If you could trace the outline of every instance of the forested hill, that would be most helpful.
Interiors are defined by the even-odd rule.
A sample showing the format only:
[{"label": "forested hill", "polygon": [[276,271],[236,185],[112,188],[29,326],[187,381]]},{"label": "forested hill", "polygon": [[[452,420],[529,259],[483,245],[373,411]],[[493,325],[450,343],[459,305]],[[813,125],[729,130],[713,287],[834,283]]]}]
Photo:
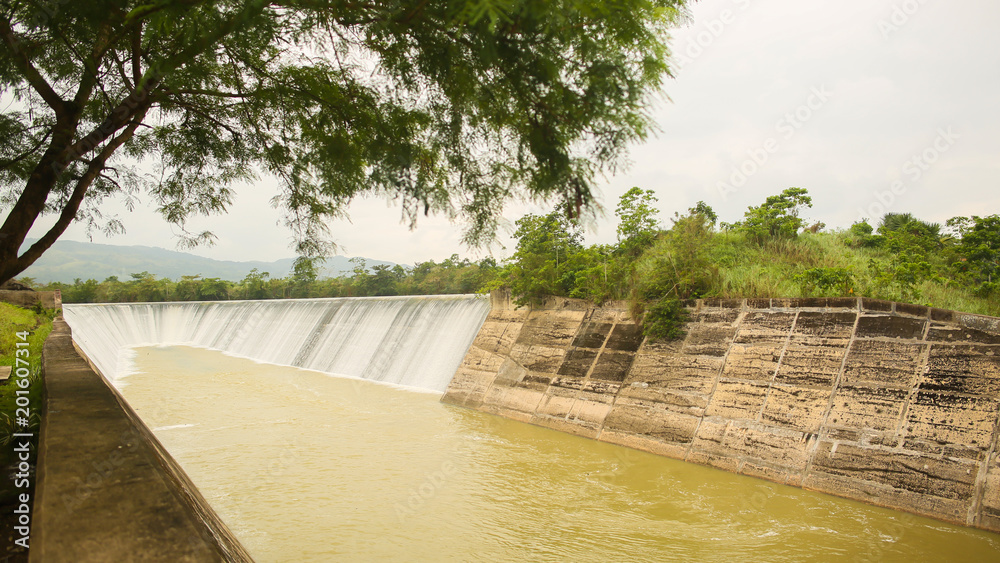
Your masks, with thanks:
[{"label": "forested hill", "polygon": [[[114,276],[120,279],[128,279],[132,273],[148,272],[159,278],[179,279],[183,276],[199,275],[203,277],[234,281],[240,280],[253,270],[270,273],[271,277],[284,277],[292,272],[294,257],[271,262],[257,261],[221,261],[182,252],[147,246],[124,246],[59,240],[43,256],[23,273],[22,278],[30,278],[39,283],[59,282],[72,283],[78,278],[82,280],[94,279],[99,281]],[[350,273],[354,267],[347,257],[335,256],[326,261],[319,274],[334,277]],[[395,263],[373,260],[367,260],[370,265],[385,264],[391,267]],[[25,242],[26,247],[35,241],[30,239]]]}]

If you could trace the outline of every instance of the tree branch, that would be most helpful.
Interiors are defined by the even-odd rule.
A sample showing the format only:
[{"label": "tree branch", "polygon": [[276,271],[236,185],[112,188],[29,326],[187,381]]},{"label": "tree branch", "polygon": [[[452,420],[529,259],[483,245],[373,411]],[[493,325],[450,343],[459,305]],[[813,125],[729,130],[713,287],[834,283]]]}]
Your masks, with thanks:
[{"label": "tree branch", "polygon": [[53,110],[57,117],[61,117],[66,110],[64,101],[55,91],[31,62],[27,55],[19,46],[20,42],[12,28],[9,19],[0,19],[0,36],[12,58],[15,65],[21,72],[32,87]]},{"label": "tree branch", "polygon": [[253,95],[253,93],[246,94],[239,92],[227,92],[211,90],[195,89],[186,89],[182,90],[170,90],[170,94],[183,95],[199,95],[212,97],[229,98],[237,98],[244,99]]},{"label": "tree branch", "polygon": [[190,104],[180,99],[176,99],[179,106],[194,114],[199,116],[206,120],[227,131],[235,138],[239,138],[242,137],[241,133],[233,128],[229,125],[215,118],[209,114],[202,111],[193,104]]},{"label": "tree branch", "polygon": [[111,22],[105,21],[101,26],[98,32],[89,57],[82,58],[81,62],[84,68],[80,81],[80,85],[74,98],[74,102],[78,107],[82,107],[89,99],[98,80],[100,63],[108,44],[111,28]]},{"label": "tree branch", "polygon": [[48,140],[51,135],[51,131],[48,131],[36,144],[25,152],[7,161],[0,161],[0,169],[6,168],[32,155]]},{"label": "tree branch", "polygon": [[113,109],[101,124],[80,140],[66,148],[60,156],[64,162],[89,152],[101,143],[106,140],[127,123],[133,120],[136,115],[141,111],[143,116],[151,103],[151,91],[159,85],[159,78],[154,76],[145,78],[145,84],[142,88],[135,90]]},{"label": "tree branch", "polygon": [[115,65],[119,75],[127,89],[130,90],[134,90],[134,82],[130,81],[130,80],[125,72],[125,63],[123,60],[119,59],[116,53],[112,52],[112,57],[114,58],[116,65]]},{"label": "tree branch", "polygon": [[[141,21],[149,16],[154,14],[177,3],[171,0],[160,0],[152,3],[138,6],[126,14],[123,21],[124,25],[128,26]],[[205,2],[205,0],[187,0],[184,4],[191,6]]]},{"label": "tree branch", "polygon": [[113,155],[115,151],[131,138],[145,116],[149,106],[147,105],[136,117],[122,133],[108,142],[98,154],[90,163],[87,170],[79,180],[55,224],[35,243],[12,263],[8,263],[0,274],[6,280],[14,277],[26,269],[40,257],[62,234],[75,218],[88,189],[93,182],[102,172],[108,159]]},{"label": "tree branch", "polygon": [[131,52],[132,72],[133,76],[132,83],[137,86],[142,76],[141,65],[141,60],[142,48],[141,44],[142,26],[141,22],[137,22],[131,31]]},{"label": "tree branch", "polygon": [[137,88],[142,88],[145,81],[151,78],[157,80],[168,74],[180,66],[185,64],[201,55],[206,50],[218,44],[224,38],[235,31],[252,18],[262,13],[265,7],[270,4],[269,0],[251,0],[243,9],[234,14],[226,21],[217,27],[214,32],[198,38],[185,48],[171,56],[167,57],[147,71],[137,85]]}]

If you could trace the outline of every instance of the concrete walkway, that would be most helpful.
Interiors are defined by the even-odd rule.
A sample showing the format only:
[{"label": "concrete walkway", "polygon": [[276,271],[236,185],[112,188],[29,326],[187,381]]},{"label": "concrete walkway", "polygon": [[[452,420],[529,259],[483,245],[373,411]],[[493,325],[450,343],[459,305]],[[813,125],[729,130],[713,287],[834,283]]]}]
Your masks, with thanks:
[{"label": "concrete walkway", "polygon": [[42,420],[39,458],[30,547],[30,562],[164,562],[253,561],[210,507],[184,473],[115,390],[104,381],[73,348],[69,326],[58,318],[44,348],[43,373],[46,389]]}]

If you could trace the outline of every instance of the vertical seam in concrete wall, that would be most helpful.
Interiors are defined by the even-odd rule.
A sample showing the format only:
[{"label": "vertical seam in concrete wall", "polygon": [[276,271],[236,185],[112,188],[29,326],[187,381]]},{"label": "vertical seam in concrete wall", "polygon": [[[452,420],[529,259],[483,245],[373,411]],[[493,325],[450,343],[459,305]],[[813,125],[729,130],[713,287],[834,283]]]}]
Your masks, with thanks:
[{"label": "vertical seam in concrete wall", "polygon": [[765,393],[765,398],[755,419],[756,422],[763,423],[763,412],[765,412],[774,384],[775,386],[776,376],[782,365],[792,337],[794,333],[800,313],[797,309],[788,333],[786,336],[784,343],[774,370],[768,383],[767,391]]},{"label": "vertical seam in concrete wall", "polygon": [[[576,405],[582,400],[581,396],[595,369],[598,362],[605,351],[608,342],[615,329],[618,324],[617,314],[610,325],[612,325],[608,333],[602,341],[601,347],[598,349],[597,354],[592,361],[580,384],[580,388],[575,390],[575,394],[573,397],[574,402],[567,411],[564,420],[569,421]],[[585,316],[577,330],[578,336],[584,324],[592,322],[593,314],[593,309]],[[597,433],[598,437],[603,429],[603,418]],[[570,349],[574,348],[571,344]]]},{"label": "vertical seam in concrete wall", "polygon": [[857,328],[862,315],[862,305],[861,298],[857,298],[856,316],[847,347],[844,349],[844,353],[841,364],[832,384],[827,406],[825,410],[822,422],[819,428],[813,444],[809,449],[808,456],[808,461],[802,475],[802,482],[804,483],[811,473],[813,465],[821,440],[828,436],[829,428],[828,430],[829,417],[834,406],[836,396],[842,381],[846,367],[847,360],[856,340]]},{"label": "vertical seam in concrete wall", "polygon": [[[699,418],[693,433],[691,442],[689,443],[683,458],[686,461],[694,449],[694,445],[699,436],[700,428],[703,422],[708,417],[708,408],[711,406],[714,395],[718,387],[730,353],[735,343],[748,309],[746,300],[744,300],[739,314],[734,323],[736,330],[723,358],[718,371],[715,376],[712,388],[708,395],[706,402],[705,411]],[[704,301],[699,299],[697,303],[696,311],[700,311]]]},{"label": "vertical seam in concrete wall", "polygon": [[[932,346],[927,340],[930,326],[930,320],[928,316],[925,327],[920,339],[916,343],[923,346],[916,368],[913,380],[903,404],[900,417],[895,428],[895,433],[897,441],[895,449],[902,449],[903,444],[908,431],[906,424],[912,400],[918,391],[924,374],[928,367],[929,361],[930,350]],[[895,302],[892,307],[895,311]]]},{"label": "vertical seam in concrete wall", "polygon": [[[594,439],[599,440],[602,433],[607,417],[614,409],[616,403],[635,364],[635,360],[639,353],[647,342],[648,338],[644,336],[639,348],[633,353],[632,361],[622,381],[609,406],[608,412],[601,421]],[[600,349],[585,377],[584,385],[589,380],[598,361],[606,348],[607,344],[617,325],[619,317],[616,315],[608,334],[603,341]]]},{"label": "vertical seam in concrete wall", "polygon": [[[489,383],[484,390],[481,403],[485,404],[486,399],[489,397],[491,391],[494,387],[499,376],[499,371],[502,367],[502,363],[500,368],[498,370],[493,376]],[[525,316],[520,322],[517,332],[512,341],[511,345],[512,349],[525,325],[529,319],[532,311],[529,309],[528,313]],[[508,320],[505,324],[504,330],[501,336],[506,335],[511,323]],[[516,363],[511,356],[511,350],[505,354],[505,359]],[[489,315],[484,323],[484,327],[489,320]],[[522,367],[518,362],[518,366]],[[508,309],[513,311],[515,309]],[[467,396],[466,401],[469,400]],[[482,331],[481,327],[480,331]]]},{"label": "vertical seam in concrete wall", "polygon": [[990,445],[986,452],[978,470],[966,524],[973,525],[977,526],[981,525],[982,510],[981,508],[990,462],[994,454],[1000,430],[1000,413],[994,413],[998,416],[994,420],[994,426],[990,441]]},{"label": "vertical seam in concrete wall", "polygon": [[[980,464],[977,474],[966,522],[969,525],[980,525],[982,517],[982,502],[985,491],[990,462],[994,454],[1000,430],[1000,412],[995,412],[994,417],[993,430],[988,447]],[[931,345],[932,344],[928,343],[928,370],[929,368],[929,357]],[[927,324],[929,333],[930,325],[932,321],[929,319]],[[927,333],[925,333],[925,341],[927,338]]]}]

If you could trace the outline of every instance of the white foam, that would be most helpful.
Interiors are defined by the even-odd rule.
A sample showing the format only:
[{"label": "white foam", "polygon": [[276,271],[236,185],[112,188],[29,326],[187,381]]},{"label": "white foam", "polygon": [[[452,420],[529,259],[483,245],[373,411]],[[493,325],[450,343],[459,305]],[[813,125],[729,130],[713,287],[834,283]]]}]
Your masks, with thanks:
[{"label": "white foam", "polygon": [[209,348],[261,362],[291,366],[443,393],[489,311],[489,301],[480,295],[400,297],[208,302],[64,305],[64,317],[72,328],[74,340],[107,378],[120,388],[130,372],[135,347],[157,345],[185,345]]}]

